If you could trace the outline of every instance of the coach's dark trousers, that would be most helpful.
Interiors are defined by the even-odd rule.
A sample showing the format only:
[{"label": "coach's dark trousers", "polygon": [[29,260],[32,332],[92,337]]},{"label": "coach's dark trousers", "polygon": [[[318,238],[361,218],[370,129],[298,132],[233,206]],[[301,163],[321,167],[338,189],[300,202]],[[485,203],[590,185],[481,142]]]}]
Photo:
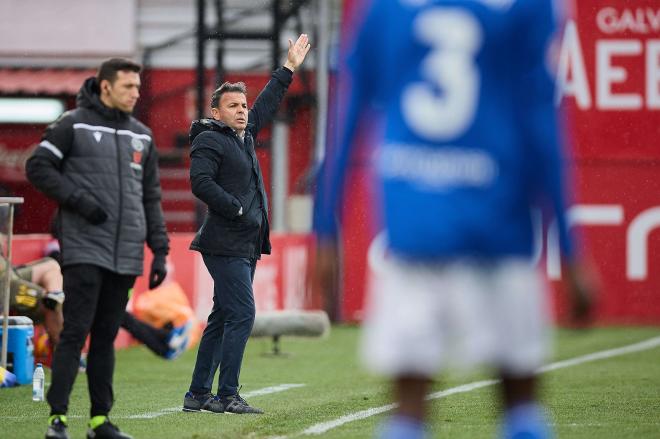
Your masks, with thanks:
[{"label": "coach's dark trousers", "polygon": [[209,393],[219,364],[220,370],[217,395],[222,396],[234,395],[238,391],[240,371],[245,347],[253,326],[255,315],[255,307],[252,286],[256,265],[256,259],[223,256],[203,255],[204,262],[214,281],[213,308],[208,318],[208,322],[201,338],[191,384],[190,391],[196,393]]},{"label": "coach's dark trousers", "polygon": [[52,414],[67,414],[70,394],[78,372],[81,351],[89,333],[90,339],[86,372],[91,403],[90,416],[106,415],[110,412],[114,399],[112,383],[115,359],[113,346],[128,300],[128,291],[133,286],[136,277],[131,275],[120,275],[94,265],[81,264],[63,267],[64,290],[66,295],[63,306],[64,324],[59,343],[55,349],[52,365],[52,381],[47,396]]}]

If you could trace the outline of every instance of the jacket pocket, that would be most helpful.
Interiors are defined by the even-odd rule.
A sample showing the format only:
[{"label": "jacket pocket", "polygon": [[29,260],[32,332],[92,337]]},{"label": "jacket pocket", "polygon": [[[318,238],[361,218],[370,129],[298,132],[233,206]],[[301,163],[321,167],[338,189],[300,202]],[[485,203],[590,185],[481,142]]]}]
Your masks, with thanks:
[{"label": "jacket pocket", "polygon": [[235,219],[236,222],[242,223],[250,227],[258,227],[259,223],[258,218],[255,218],[254,211],[260,209],[256,209],[253,205],[255,201],[256,196],[256,192],[250,190],[250,193],[236,197],[241,204],[243,210],[241,216],[237,216]]},{"label": "jacket pocket", "polygon": [[210,213],[205,220],[193,243],[195,246],[211,253],[250,257],[254,252],[254,246],[256,230],[247,226],[243,221],[231,221],[226,219],[221,215]]},{"label": "jacket pocket", "polygon": [[79,213],[69,208],[64,207],[62,212],[61,219],[62,223],[61,224],[63,232],[69,234],[81,235],[86,233],[92,225]]},{"label": "jacket pocket", "polygon": [[225,198],[221,204],[216,206],[212,207],[208,204],[209,214],[228,220],[234,220],[239,212],[241,205],[239,201],[233,195],[229,194],[233,198]]}]

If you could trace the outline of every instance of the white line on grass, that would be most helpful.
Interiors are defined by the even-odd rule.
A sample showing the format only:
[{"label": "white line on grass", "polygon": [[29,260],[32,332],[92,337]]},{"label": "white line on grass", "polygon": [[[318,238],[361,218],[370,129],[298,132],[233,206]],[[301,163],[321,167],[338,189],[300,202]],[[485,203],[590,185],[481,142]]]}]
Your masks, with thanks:
[{"label": "white line on grass", "polygon": [[[585,363],[619,356],[651,349],[660,346],[660,337],[656,337],[641,342],[618,348],[597,352],[553,363],[542,367],[537,371],[539,374],[548,372]],[[397,404],[392,403],[384,406],[371,408],[340,417],[334,420],[316,424],[293,436],[310,435],[319,435],[348,423],[366,418],[389,411],[397,407]],[[458,386],[448,389],[427,395],[426,400],[432,400],[442,398],[455,394],[464,393],[499,383],[499,380],[484,380]],[[281,436],[276,439],[286,439],[286,436]]]},{"label": "white line on grass", "polygon": [[540,373],[548,372],[563,368],[569,367],[584,363],[613,357],[651,349],[660,346],[660,337],[656,337],[630,345],[585,355],[571,359],[560,361],[542,367],[537,371]]},{"label": "white line on grass", "polygon": [[[280,392],[295,388],[304,387],[306,384],[279,384],[281,385],[272,386],[256,390],[242,394],[243,397],[247,398]],[[183,406],[179,405],[179,406],[162,409],[158,411],[128,416],[116,416],[115,419],[151,419],[175,412],[180,412]]]},{"label": "white line on grass", "polygon": [[278,385],[255,390],[251,392],[248,392],[241,396],[248,397],[253,397],[258,396],[285,391],[290,389],[304,387],[306,384],[282,384]]},{"label": "white line on grass", "polygon": [[343,416],[335,420],[313,425],[302,432],[303,435],[312,435],[321,434],[329,430],[350,422],[363,419],[382,413],[386,412],[395,408],[398,405],[393,403],[384,406],[367,409],[351,414]]},{"label": "white line on grass", "polygon": [[[295,388],[304,387],[306,384],[279,384],[281,385],[272,386],[244,393],[242,396],[248,398],[280,392]],[[126,416],[113,416],[113,419],[150,419],[162,416],[170,413],[182,411],[182,406],[177,406],[175,407],[166,408],[155,412],[150,412],[142,414]],[[3,416],[3,419],[19,420],[33,417],[33,414],[24,414],[26,415],[7,416]],[[67,418],[71,419],[86,418],[85,416],[79,415],[68,415]]]},{"label": "white line on grass", "polygon": [[[363,419],[382,413],[386,412],[395,408],[398,405],[393,403],[384,406],[368,409],[351,414],[343,416],[335,420],[317,424],[304,430],[301,434],[308,435],[316,435],[324,433],[331,429],[335,428],[347,423]],[[497,380],[488,380],[468,384],[456,387],[428,395],[427,400],[436,399],[453,394],[467,392],[479,388],[495,384]]]}]

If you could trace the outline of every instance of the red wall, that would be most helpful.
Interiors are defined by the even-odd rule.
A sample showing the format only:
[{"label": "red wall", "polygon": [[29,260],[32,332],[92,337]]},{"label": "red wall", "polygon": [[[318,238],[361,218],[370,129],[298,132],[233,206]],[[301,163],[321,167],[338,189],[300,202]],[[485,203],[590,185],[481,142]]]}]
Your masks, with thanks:
[{"label": "red wall", "polygon": [[[257,266],[253,285],[254,289],[255,303],[258,312],[287,309],[315,309],[319,301],[307,295],[305,278],[307,261],[311,240],[311,236],[301,235],[283,235],[275,234],[271,236],[272,248],[272,255],[263,255]],[[200,253],[187,249],[195,234],[191,233],[170,234],[170,253],[167,260],[168,272],[164,284],[174,281],[178,283],[186,294],[198,322],[205,322],[212,307],[213,289],[213,282],[204,264]],[[12,261],[14,265],[28,262],[42,257],[45,245],[50,239],[49,235],[35,234],[33,235],[15,235],[12,247],[13,256]],[[146,276],[140,276],[134,286],[133,302],[143,292],[147,290],[148,280]],[[132,341],[127,332],[121,331],[115,343],[116,348],[128,346]],[[151,252],[145,248],[144,273],[148,273],[151,262]]]},{"label": "red wall", "polygon": [[[305,279],[307,261],[311,237],[306,235],[289,235],[271,234],[272,255],[263,255],[257,266],[254,282],[255,303],[258,311],[266,311],[284,309],[311,309],[317,302],[307,295]],[[168,275],[165,282],[172,281],[179,283],[188,297],[199,321],[205,321],[212,306],[213,283],[199,253],[187,249],[195,234],[189,233],[180,234],[170,234],[170,253],[167,260],[168,268]],[[44,245],[50,240],[48,235],[35,234],[31,235],[15,235],[12,247],[12,263],[16,265],[43,257]],[[147,290],[148,281],[146,276],[140,276],[134,285],[134,296]],[[144,272],[148,274],[151,262],[151,252],[145,248]]]},{"label": "red wall", "polygon": [[581,0],[575,3],[572,18],[563,30],[560,54],[564,54],[569,69],[558,79],[568,84],[562,103],[571,116],[570,125],[576,163],[576,199],[582,206],[591,206],[593,216],[578,226],[584,237],[583,250],[597,263],[603,283],[603,293],[599,313],[605,321],[624,322],[660,323],[660,274],[657,269],[660,263],[660,150],[657,145],[660,134],[660,24],[652,19],[660,14],[659,2],[652,0],[640,0],[633,3],[609,0]]},{"label": "red wall", "polygon": [[32,231],[48,231],[50,216],[56,205],[34,189],[25,178],[24,171],[25,163],[40,140],[46,125],[34,125],[0,124],[0,184],[3,188],[2,195],[21,196],[25,198],[24,204],[17,207],[14,231],[18,233],[24,233]]},{"label": "red wall", "polygon": [[[569,85],[560,103],[568,116],[569,137],[574,149],[573,169],[576,181],[568,188],[574,201],[569,213],[580,238],[579,247],[587,259],[592,260],[600,274],[602,290],[596,318],[602,323],[637,323],[660,324],[660,228],[660,79],[660,8],[656,0],[641,0],[633,3],[613,0],[581,0],[572,4],[572,18],[559,34],[556,54],[559,61],[567,60],[564,81]],[[369,163],[354,158],[350,164],[352,171],[347,187],[352,188],[343,211],[345,251],[343,289],[343,315],[346,320],[361,320],[366,272],[365,255],[376,229],[372,210],[363,206],[373,206],[373,196],[368,187]],[[563,317],[566,305],[561,292],[561,283],[553,268],[551,261],[541,260],[539,265],[551,281],[558,315]],[[345,13],[352,9],[354,1],[346,1]],[[608,51],[616,51],[607,59],[603,54]],[[547,244],[548,237],[543,235],[543,242]]]},{"label": "red wall", "polygon": [[[187,136],[191,121],[196,118],[195,71],[188,69],[156,69],[149,71],[145,79],[146,87],[139,116],[154,132],[155,140],[159,148],[166,150],[174,147],[174,139],[177,134]],[[290,117],[289,160],[289,188],[292,193],[300,192],[298,184],[309,165],[314,136],[314,120],[311,107],[307,105],[292,109],[289,99],[304,92],[305,88],[300,73],[296,73],[280,111],[280,117]],[[265,72],[260,74],[230,74],[224,79],[231,82],[244,81],[248,89],[248,106],[252,105],[258,94],[270,79],[270,73]],[[270,149],[258,149],[259,157],[267,189],[270,190]],[[258,144],[269,146],[271,130],[269,125],[257,137]],[[210,96],[215,86],[212,72],[208,72],[206,102],[210,102]],[[313,73],[309,72],[307,78],[310,82],[309,90],[314,90]],[[205,103],[206,117],[210,117],[209,104]],[[286,109],[290,107],[293,111],[289,114]]]},{"label": "red wall", "polygon": [[[182,135],[186,140],[192,119],[196,119],[195,100],[195,73],[193,69],[152,69],[143,73],[141,95],[135,115],[152,129],[155,141],[162,155],[169,155],[175,152],[175,135]],[[6,186],[15,196],[25,197],[25,204],[20,207],[15,222],[15,233],[47,233],[55,204],[33,188],[25,178],[24,171],[25,161],[39,142],[46,125],[16,125],[0,124],[0,185]],[[289,193],[300,193],[307,189],[300,184],[309,166],[314,136],[314,116],[309,102],[293,109],[288,99],[301,95],[306,89],[314,90],[314,72],[305,73],[310,84],[307,89],[303,83],[300,71],[294,75],[294,79],[285,98],[280,114],[289,118],[290,126],[289,149]],[[248,102],[250,106],[270,77],[269,71],[258,74],[229,74],[226,79],[233,82],[244,81],[248,87]],[[270,150],[269,146],[271,130],[269,125],[258,136],[257,142],[265,147],[257,150],[267,190],[270,193]],[[182,160],[180,164],[170,166],[188,168],[188,144],[178,153]],[[213,75],[209,70],[207,95],[209,99],[214,86]],[[164,182],[165,187],[179,189],[179,183]],[[66,100],[68,108],[73,108],[74,98],[69,96]],[[177,207],[175,203],[170,202],[163,207]],[[194,230],[194,223],[183,230]]]}]

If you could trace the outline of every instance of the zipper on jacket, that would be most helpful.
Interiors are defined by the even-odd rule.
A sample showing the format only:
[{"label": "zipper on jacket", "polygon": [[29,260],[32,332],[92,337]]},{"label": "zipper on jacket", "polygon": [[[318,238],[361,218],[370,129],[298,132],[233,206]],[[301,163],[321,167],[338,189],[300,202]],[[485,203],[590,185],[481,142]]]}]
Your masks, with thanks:
[{"label": "zipper on jacket", "polygon": [[121,216],[123,209],[123,191],[122,178],[121,155],[121,151],[119,139],[119,136],[115,128],[115,140],[117,156],[118,175],[119,193],[118,213],[116,231],[115,237],[114,254],[114,267],[116,272],[119,272],[118,267],[118,250],[120,237],[121,221]]},{"label": "zipper on jacket", "polygon": [[245,140],[243,143],[244,148],[250,159],[251,165],[251,169],[255,182],[256,195],[259,199],[260,205],[259,209],[262,216],[261,221],[262,224],[259,227],[252,257],[257,258],[261,255],[261,251],[264,239],[263,230],[267,221],[268,221],[266,207],[266,201],[264,197],[265,188],[263,188],[263,183],[259,176],[259,162],[256,154],[254,137],[252,137],[251,148],[247,146]]},{"label": "zipper on jacket", "polygon": [[[264,199],[265,191],[265,187],[263,192],[261,191],[264,182],[260,181],[258,169],[259,164],[254,145],[255,141],[252,135],[252,149],[249,148],[246,141],[247,132],[242,140],[233,129],[232,133],[239,145],[239,149],[248,156],[251,166],[251,171],[255,179],[256,185],[256,195],[260,200],[262,216],[262,223],[258,229],[257,236],[254,243],[254,248],[250,257],[253,258],[258,258],[261,254],[261,250],[263,243],[262,230],[265,225],[263,221],[268,221],[267,216],[267,211],[264,212],[266,204]],[[247,209],[248,205],[243,207]],[[243,213],[247,214],[247,211]]]}]

